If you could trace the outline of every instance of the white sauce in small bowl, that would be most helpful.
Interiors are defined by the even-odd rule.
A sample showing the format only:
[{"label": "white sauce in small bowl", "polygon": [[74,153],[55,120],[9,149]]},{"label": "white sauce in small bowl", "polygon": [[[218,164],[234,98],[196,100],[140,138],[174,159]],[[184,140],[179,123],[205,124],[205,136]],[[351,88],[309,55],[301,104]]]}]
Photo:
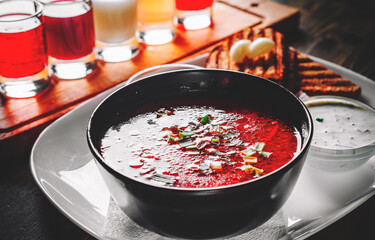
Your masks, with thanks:
[{"label": "white sauce in small bowl", "polygon": [[308,108],[313,119],[313,138],[309,152],[308,161],[314,168],[333,171],[349,170],[360,166],[375,154],[375,110],[371,107],[361,102],[348,98],[332,96],[321,96],[317,97],[311,97],[304,102]]},{"label": "white sauce in small bowl", "polygon": [[307,105],[310,112],[313,118],[314,130],[314,134],[312,142],[313,145],[323,147],[335,149],[349,149],[364,146],[375,142],[375,111],[359,105],[355,105],[352,103],[341,101],[315,101],[315,102]]}]

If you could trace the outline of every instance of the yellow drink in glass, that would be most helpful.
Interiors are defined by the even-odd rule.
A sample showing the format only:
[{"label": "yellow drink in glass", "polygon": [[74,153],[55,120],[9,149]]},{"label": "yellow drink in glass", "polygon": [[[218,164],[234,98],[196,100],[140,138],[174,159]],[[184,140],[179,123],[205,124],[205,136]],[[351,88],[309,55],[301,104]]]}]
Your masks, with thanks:
[{"label": "yellow drink in glass", "polygon": [[174,39],[176,32],[176,23],[177,21],[175,13],[175,0],[138,0],[137,12],[138,22],[138,36],[141,41],[149,45],[155,45],[164,44],[170,42]]}]

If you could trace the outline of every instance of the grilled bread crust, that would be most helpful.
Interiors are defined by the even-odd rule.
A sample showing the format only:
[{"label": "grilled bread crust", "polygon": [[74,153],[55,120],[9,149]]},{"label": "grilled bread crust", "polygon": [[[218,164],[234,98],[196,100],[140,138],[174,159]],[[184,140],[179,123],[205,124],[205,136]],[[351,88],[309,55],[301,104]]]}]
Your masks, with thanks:
[{"label": "grilled bread crust", "polygon": [[[295,94],[303,92],[310,96],[321,95],[336,95],[354,98],[359,98],[361,91],[360,87],[319,63],[312,60],[291,47],[286,46],[284,36],[271,28],[259,29],[247,28],[227,38],[211,51],[205,63],[206,68],[211,68],[226,69],[245,72],[251,74],[271,80],[285,87]],[[251,59],[247,58],[241,63],[236,62],[230,58],[229,53],[231,46],[237,41],[243,39],[248,39],[252,41],[260,37],[265,37],[271,39],[275,42],[275,47],[270,51],[260,56]]]},{"label": "grilled bread crust", "polygon": [[358,99],[361,93],[361,87],[353,83],[349,80],[344,78],[340,75],[334,71],[330,70],[321,64],[314,61],[304,54],[299,53],[297,54],[298,62],[298,75],[300,83],[300,90],[304,92],[309,96],[324,95],[334,95],[348,97]]},{"label": "grilled bread crust", "polygon": [[[239,32],[234,35],[223,40],[221,44],[214,49],[212,51],[206,61],[206,68],[216,68],[240,71],[269,79],[281,84],[282,84],[286,69],[285,60],[286,60],[284,38],[282,34],[277,32],[270,28],[255,30],[250,27]],[[246,58],[243,63],[238,63],[231,59],[229,55],[229,51],[232,45],[237,41],[243,39],[248,39],[252,41],[260,37],[264,37],[272,39],[275,43],[275,48],[269,52],[261,56],[250,59]]]}]

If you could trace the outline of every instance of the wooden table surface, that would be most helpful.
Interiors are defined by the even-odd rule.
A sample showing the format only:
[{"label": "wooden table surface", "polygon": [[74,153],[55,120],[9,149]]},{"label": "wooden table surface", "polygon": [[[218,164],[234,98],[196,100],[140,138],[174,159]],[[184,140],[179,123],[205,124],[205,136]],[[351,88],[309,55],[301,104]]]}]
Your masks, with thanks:
[{"label": "wooden table surface", "polygon": [[[373,14],[371,0],[354,1],[350,0],[278,0],[277,2],[300,9],[301,14],[300,23],[297,29],[286,34],[287,42],[300,51],[332,62],[348,68],[369,78],[375,80],[375,14]],[[0,239],[8,240],[19,239],[94,239],[71,222],[50,203],[37,186],[32,177],[29,166],[30,147],[26,151],[7,158],[1,158],[6,153],[0,152],[1,167],[0,168]],[[373,197],[355,210],[330,226],[309,238],[310,239],[373,239],[373,219],[375,219],[375,197]],[[244,2],[240,0],[228,0],[229,3]]]}]

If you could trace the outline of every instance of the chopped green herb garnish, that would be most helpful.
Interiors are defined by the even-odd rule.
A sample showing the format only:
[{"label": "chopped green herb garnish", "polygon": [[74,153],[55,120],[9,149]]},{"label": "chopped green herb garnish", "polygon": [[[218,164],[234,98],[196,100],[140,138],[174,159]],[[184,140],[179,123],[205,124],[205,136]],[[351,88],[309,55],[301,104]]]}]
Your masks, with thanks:
[{"label": "chopped green herb garnish", "polygon": [[170,129],[174,134],[178,134],[176,133],[182,132],[182,130],[176,126],[172,126]]},{"label": "chopped green herb garnish", "polygon": [[269,158],[269,156],[273,153],[267,152],[262,151],[261,154],[263,156],[267,158]]},{"label": "chopped green herb garnish", "polygon": [[190,145],[185,148],[188,150],[198,150],[198,149],[195,143],[192,145]]},{"label": "chopped green herb garnish", "polygon": [[212,172],[211,167],[210,169],[210,164],[209,164],[205,162],[199,165],[199,170],[203,173],[208,174]]},{"label": "chopped green herb garnish", "polygon": [[238,136],[238,134],[235,130],[231,130],[229,131],[225,134],[222,135],[224,139],[228,139]]},{"label": "chopped green herb garnish", "polygon": [[251,147],[256,151],[257,151],[261,152],[263,149],[265,145],[265,143],[261,142],[257,142]]},{"label": "chopped green herb garnish", "polygon": [[176,138],[170,135],[168,137],[168,143],[174,143],[176,140]]},{"label": "chopped green herb garnish", "polygon": [[263,170],[246,164],[247,165],[243,165],[242,168],[242,170],[246,172],[244,173],[251,174],[256,173],[254,175],[256,176],[254,177],[259,177],[263,174]]},{"label": "chopped green herb garnish", "polygon": [[220,160],[224,161],[226,164],[231,165],[235,164],[235,162],[232,162],[231,158],[230,158],[226,156],[220,156]]},{"label": "chopped green herb garnish", "polygon": [[193,136],[195,133],[191,131],[183,131],[179,132],[179,137],[181,138],[185,138]]},{"label": "chopped green herb garnish", "polygon": [[201,154],[197,151],[188,151],[187,154],[190,155],[198,155]]},{"label": "chopped green herb garnish", "polygon": [[250,163],[257,163],[257,157],[249,156],[244,156],[243,158],[245,163],[247,164]]},{"label": "chopped green herb garnish", "polygon": [[200,122],[204,124],[211,123],[212,120],[210,116],[208,115],[207,115],[203,117]]},{"label": "chopped green herb garnish", "polygon": [[214,136],[213,138],[212,136],[211,142],[214,144],[219,144],[220,142],[220,138],[218,136]]},{"label": "chopped green herb garnish", "polygon": [[212,150],[212,154],[213,153],[218,156],[223,156],[227,154],[221,151],[216,150]]},{"label": "chopped green herb garnish", "polygon": [[246,149],[240,152],[242,153],[246,156],[251,156],[256,153],[256,151],[252,149],[248,148],[250,149]]},{"label": "chopped green herb garnish", "polygon": [[164,183],[168,185],[172,185],[176,180],[176,178],[175,177],[170,175],[160,174],[157,173],[153,175],[152,174],[151,179],[158,182]]},{"label": "chopped green herb garnish", "polygon": [[317,117],[316,120],[316,121],[321,122],[323,122],[323,118],[321,118]]},{"label": "chopped green herb garnish", "polygon": [[228,146],[239,146],[243,145],[243,143],[240,139],[234,138],[230,140]]},{"label": "chopped green herb garnish", "polygon": [[184,139],[179,139],[177,140],[180,146],[182,147],[186,147],[190,146],[195,145],[195,142],[193,141],[189,138],[182,138]]},{"label": "chopped green herb garnish", "polygon": [[220,162],[210,162],[210,168],[213,170],[221,170],[222,168],[222,163]]},{"label": "chopped green herb garnish", "polygon": [[210,145],[210,141],[206,140],[201,140],[201,141],[197,143],[197,146],[198,150],[201,150],[207,146],[208,146]]}]

